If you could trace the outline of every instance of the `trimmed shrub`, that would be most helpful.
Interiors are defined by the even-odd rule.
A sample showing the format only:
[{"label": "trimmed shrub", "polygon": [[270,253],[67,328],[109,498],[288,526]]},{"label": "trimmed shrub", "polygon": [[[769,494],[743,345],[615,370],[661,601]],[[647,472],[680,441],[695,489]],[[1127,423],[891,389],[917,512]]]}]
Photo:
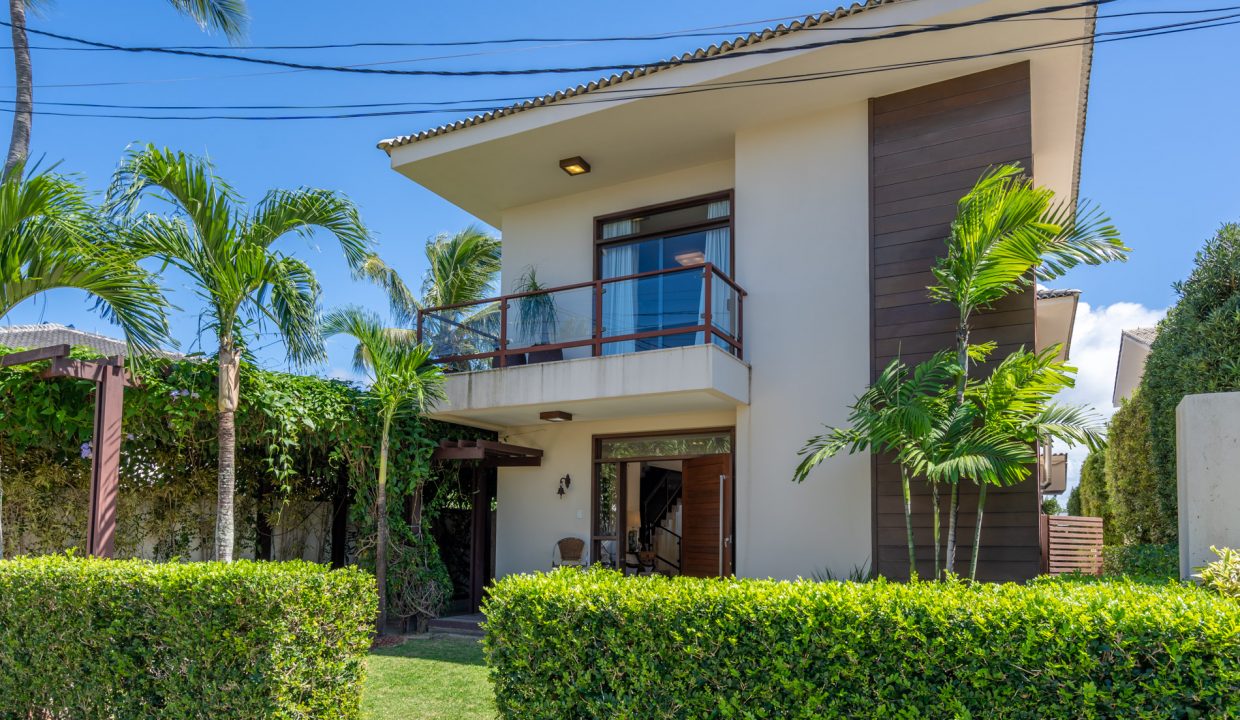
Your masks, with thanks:
[{"label": "trimmed shrub", "polygon": [[495,584],[486,603],[486,653],[501,715],[507,718],[775,718],[872,717],[1100,718],[1236,717],[1240,709],[1240,604],[1188,585],[1149,586],[1129,582],[1005,584],[787,582],[622,576],[614,571],[565,569],[549,574],[510,576]]},{"label": "trimmed shrub", "polygon": [[1141,579],[1179,579],[1179,549],[1177,544],[1133,544],[1129,545],[1108,545],[1103,548],[1103,574],[1109,576],[1125,576]]},{"label": "trimmed shrub", "polygon": [[1159,332],[1146,363],[1140,390],[1149,406],[1151,460],[1156,492],[1154,496],[1166,530],[1145,540],[1155,542],[1173,541],[1176,537],[1177,484],[1175,412],[1183,397],[1190,394],[1234,391],[1240,389],[1240,224],[1229,223],[1223,225],[1196,255],[1193,271],[1187,279],[1174,285],[1179,298],[1159,327]]},{"label": "trimmed shrub", "polygon": [[364,661],[377,608],[373,577],[358,569],[331,570],[309,563],[231,563],[155,564],[139,560],[118,561],[56,556],[0,561],[0,718],[358,718]]},{"label": "trimmed shrub", "polygon": [[1080,514],[1084,516],[1099,517],[1103,519],[1104,541],[1108,543],[1117,542],[1120,537],[1115,524],[1106,481],[1106,467],[1107,457],[1105,449],[1089,453],[1082,465],[1080,474],[1079,489]]},{"label": "trimmed shrub", "polygon": [[1105,466],[1108,503],[1114,532],[1107,534],[1106,543],[1166,544],[1175,542],[1178,536],[1178,518],[1175,501],[1176,481],[1174,474],[1170,478],[1171,505],[1166,504],[1166,481],[1157,475],[1153,461],[1150,425],[1150,406],[1141,390],[1125,400],[1110,421]]}]

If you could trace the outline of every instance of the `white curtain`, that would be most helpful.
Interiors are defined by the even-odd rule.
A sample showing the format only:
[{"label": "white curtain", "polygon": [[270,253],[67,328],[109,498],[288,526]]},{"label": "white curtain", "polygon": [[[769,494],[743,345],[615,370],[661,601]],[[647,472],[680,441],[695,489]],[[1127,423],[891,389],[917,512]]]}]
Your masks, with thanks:
[{"label": "white curtain", "polygon": [[[712,285],[711,289],[712,303],[712,324],[729,334],[735,336],[734,314],[733,310],[735,305],[734,292],[731,287],[716,275],[712,275],[708,280]],[[711,263],[727,276],[731,276],[731,254],[730,231],[727,227],[706,231],[704,254],[707,262]],[[721,216],[712,214],[717,206],[723,206],[720,211],[724,217],[728,214],[728,201],[719,201],[708,206],[708,216],[713,218]],[[705,318],[705,300],[704,292],[699,304],[699,310],[703,323]],[[700,344],[703,340],[700,333],[696,341]],[[714,342],[723,344],[721,340],[715,339]]]},{"label": "white curtain", "polygon": [[[637,316],[637,280],[631,280],[604,284],[603,307],[603,317],[604,337],[611,337],[635,333]],[[638,273],[638,263],[639,243],[606,247],[603,252],[601,270],[603,279],[627,276]],[[634,352],[637,346],[634,340],[603,344],[603,353],[607,355]],[[621,223],[610,223],[604,226],[604,238],[606,238],[608,226]]]}]

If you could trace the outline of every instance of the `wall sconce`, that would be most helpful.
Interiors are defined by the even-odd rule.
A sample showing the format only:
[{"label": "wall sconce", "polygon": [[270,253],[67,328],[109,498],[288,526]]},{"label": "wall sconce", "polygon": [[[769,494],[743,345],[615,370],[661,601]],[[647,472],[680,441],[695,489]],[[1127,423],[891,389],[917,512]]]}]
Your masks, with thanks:
[{"label": "wall sconce", "polygon": [[557,490],[557,495],[562,499],[565,495],[567,490],[571,485],[571,478],[569,474],[567,474],[560,478]]}]

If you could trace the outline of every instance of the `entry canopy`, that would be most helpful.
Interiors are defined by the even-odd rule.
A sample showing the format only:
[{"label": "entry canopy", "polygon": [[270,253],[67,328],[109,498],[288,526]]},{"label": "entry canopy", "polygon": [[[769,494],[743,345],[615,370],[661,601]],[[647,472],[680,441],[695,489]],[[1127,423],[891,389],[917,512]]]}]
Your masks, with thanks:
[{"label": "entry canopy", "polygon": [[541,449],[533,448],[486,440],[441,440],[440,445],[433,453],[432,460],[440,461],[467,460],[481,461],[482,465],[492,467],[540,466],[543,453]]}]

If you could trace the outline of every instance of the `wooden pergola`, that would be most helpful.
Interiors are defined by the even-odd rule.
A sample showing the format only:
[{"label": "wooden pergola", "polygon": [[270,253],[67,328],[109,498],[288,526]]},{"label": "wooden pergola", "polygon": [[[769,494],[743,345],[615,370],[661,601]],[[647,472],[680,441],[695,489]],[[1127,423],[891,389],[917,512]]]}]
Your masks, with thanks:
[{"label": "wooden pergola", "polygon": [[437,461],[460,460],[478,461],[485,467],[499,467],[540,466],[543,454],[541,449],[533,448],[486,440],[441,440],[431,459]]},{"label": "wooden pergola", "polygon": [[45,378],[67,377],[95,382],[96,390],[87,544],[88,553],[92,556],[110,558],[114,553],[120,457],[122,439],[123,397],[124,388],[133,384],[123,365],[123,357],[117,356],[98,361],[70,359],[70,345],[62,344],[9,354],[0,358],[0,368],[50,360],[50,367],[41,374]]}]

